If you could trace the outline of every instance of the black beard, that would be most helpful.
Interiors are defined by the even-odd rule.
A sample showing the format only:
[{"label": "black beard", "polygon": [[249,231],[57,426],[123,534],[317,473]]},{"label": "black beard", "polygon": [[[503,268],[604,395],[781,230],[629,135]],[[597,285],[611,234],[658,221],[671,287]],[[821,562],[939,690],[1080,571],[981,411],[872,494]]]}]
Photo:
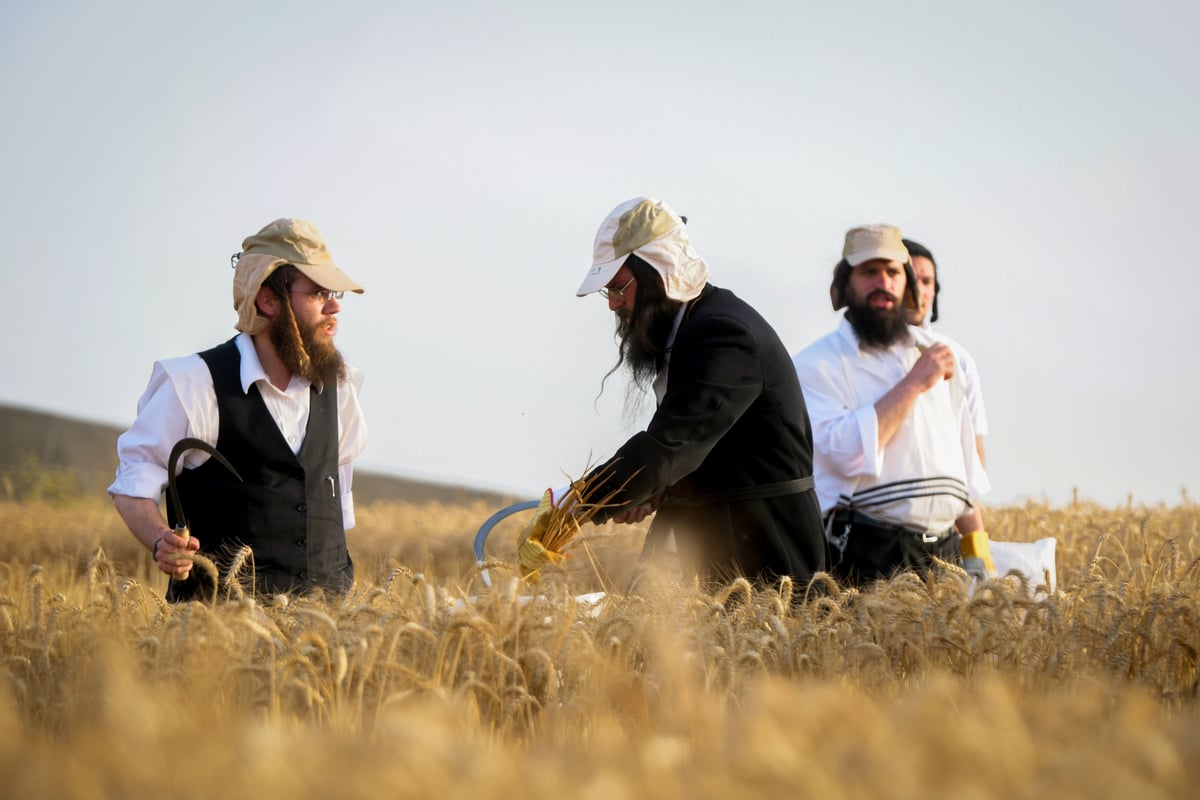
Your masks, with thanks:
[{"label": "black beard", "polygon": [[651,385],[666,362],[667,341],[681,303],[664,297],[660,300],[635,310],[632,315],[618,315],[616,325],[619,354],[618,362],[614,369],[624,364],[634,386],[644,391]]},{"label": "black beard", "polygon": [[878,310],[867,305],[873,292],[861,301],[850,296],[845,315],[861,343],[868,347],[886,348],[901,340],[907,335],[908,325],[905,312],[898,299],[893,297],[894,303],[890,310]]},{"label": "black beard", "polygon": [[272,318],[268,330],[270,339],[282,361],[292,374],[300,376],[319,386],[336,383],[346,376],[346,366],[342,355],[333,344],[319,341],[314,336],[321,323],[304,330],[300,329],[289,305],[285,301],[279,314]]}]

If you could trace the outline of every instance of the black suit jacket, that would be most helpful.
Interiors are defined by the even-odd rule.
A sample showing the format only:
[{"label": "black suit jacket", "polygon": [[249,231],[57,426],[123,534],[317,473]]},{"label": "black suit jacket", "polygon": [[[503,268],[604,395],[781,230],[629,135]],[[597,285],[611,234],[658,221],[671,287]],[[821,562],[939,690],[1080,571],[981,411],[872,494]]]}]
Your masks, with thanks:
[{"label": "black suit jacket", "polygon": [[708,579],[724,579],[738,574],[766,581],[785,574],[803,582],[825,567],[825,542],[817,500],[812,489],[796,489],[796,483],[812,476],[812,433],[802,393],[791,358],[774,330],[755,310],[731,292],[709,285],[689,304],[670,353],[666,394],[646,429],[630,438],[607,463],[600,465],[589,477],[608,474],[593,496],[600,497],[623,486],[610,507],[596,516],[601,521],[664,492],[647,544],[648,549],[671,528],[681,555],[692,561]]}]

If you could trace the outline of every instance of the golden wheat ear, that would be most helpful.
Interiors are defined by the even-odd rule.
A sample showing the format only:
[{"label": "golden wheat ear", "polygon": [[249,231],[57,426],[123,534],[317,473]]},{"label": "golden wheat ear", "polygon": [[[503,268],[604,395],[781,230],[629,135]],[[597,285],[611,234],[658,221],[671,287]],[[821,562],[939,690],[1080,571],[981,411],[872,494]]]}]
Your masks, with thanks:
[{"label": "golden wheat ear", "polygon": [[567,496],[555,504],[548,492],[539,505],[538,514],[544,515],[538,531],[533,532],[520,546],[524,551],[519,553],[523,577],[535,579],[541,568],[549,564],[561,565],[567,556],[567,552],[579,543],[581,528],[603,509],[612,507],[612,500],[624,490],[632,476],[616,488],[601,494],[615,467],[611,464],[602,470],[594,471],[590,467],[584,471],[586,477],[571,481]]}]

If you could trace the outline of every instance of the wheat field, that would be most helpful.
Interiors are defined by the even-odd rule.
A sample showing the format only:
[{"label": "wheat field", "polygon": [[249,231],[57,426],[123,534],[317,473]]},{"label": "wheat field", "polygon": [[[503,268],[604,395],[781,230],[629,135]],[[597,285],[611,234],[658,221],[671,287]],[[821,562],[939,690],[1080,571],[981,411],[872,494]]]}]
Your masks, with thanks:
[{"label": "wheat field", "polygon": [[[1200,507],[1184,498],[1177,506],[1022,505],[984,510],[994,540],[1057,539],[1057,593],[1009,577],[968,593],[964,577],[951,572],[927,582],[903,576],[861,593],[827,583],[756,588],[740,580],[710,594],[665,575],[647,575],[627,592],[644,527],[592,525],[566,565],[532,587],[516,580],[515,552],[521,514],[498,525],[489,539],[491,589],[485,588],[470,552],[471,537],[494,508],[378,503],[361,508],[349,541],[358,576],[352,594],[339,600],[255,598],[232,591],[220,603],[167,606],[162,600],[166,582],[105,500],[0,502],[0,782],[7,797],[492,798],[790,797],[1119,798],[1194,797],[1200,786],[1200,717],[1196,714],[1200,641]],[[577,602],[578,595],[607,591],[601,604]]]}]

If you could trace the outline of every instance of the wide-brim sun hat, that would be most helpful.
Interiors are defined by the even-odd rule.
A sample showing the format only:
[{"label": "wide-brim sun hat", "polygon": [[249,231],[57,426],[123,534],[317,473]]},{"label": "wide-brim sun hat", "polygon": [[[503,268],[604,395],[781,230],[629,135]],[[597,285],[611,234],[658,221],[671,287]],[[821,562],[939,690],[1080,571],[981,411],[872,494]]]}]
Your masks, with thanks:
[{"label": "wide-brim sun hat", "polygon": [[252,334],[265,329],[269,321],[257,312],[256,296],[263,283],[276,268],[289,263],[323,289],[364,293],[364,288],[348,276],[334,261],[324,239],[314,224],[306,220],[280,217],[243,241],[241,253],[237,256],[233,289],[233,303],[238,315],[237,329]]}]

